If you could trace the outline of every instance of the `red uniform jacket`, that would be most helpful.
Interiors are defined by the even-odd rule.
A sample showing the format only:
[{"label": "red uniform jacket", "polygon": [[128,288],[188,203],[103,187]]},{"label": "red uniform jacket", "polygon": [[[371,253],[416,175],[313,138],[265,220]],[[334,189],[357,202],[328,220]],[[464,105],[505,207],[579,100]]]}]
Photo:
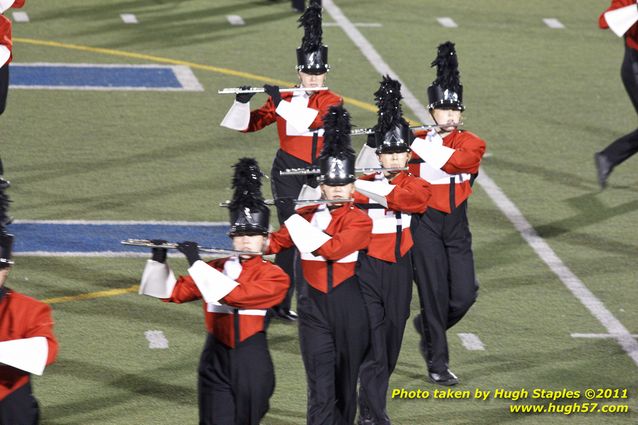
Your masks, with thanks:
[{"label": "red uniform jacket", "polygon": [[[634,7],[638,7],[635,0],[612,0],[610,7],[605,10],[599,17],[599,27],[602,29],[608,29],[609,27],[607,23],[605,18],[604,13],[608,11],[618,9],[630,5],[634,5]],[[627,46],[632,48],[638,50],[638,23],[634,23],[625,34],[625,41]]]},{"label": "red uniform jacket", "polygon": [[[4,15],[0,15],[0,45],[5,46],[12,53],[12,24],[10,20],[6,17]],[[10,63],[12,58],[11,55],[6,63]],[[7,65],[0,62],[0,67]]]},{"label": "red uniform jacket", "polygon": [[[13,291],[7,288],[5,294],[0,301],[0,341],[4,341],[36,337],[46,337],[48,344],[48,352],[47,365],[54,363],[58,350],[58,344],[53,332],[53,322],[50,306],[30,297]],[[8,395],[29,382],[29,373],[6,365],[0,365],[0,401]]]},{"label": "red uniform jacket", "polygon": [[[244,132],[251,132],[260,130],[276,121],[281,150],[310,164],[318,157],[323,145],[323,137],[319,136],[315,147],[315,151],[312,150],[313,144],[313,139],[312,135],[288,135],[285,120],[275,112],[276,108],[271,97],[261,108],[251,111],[249,126]],[[315,92],[308,100],[308,108],[314,109],[319,111],[317,116],[309,128],[311,131],[323,128],[323,118],[326,114],[331,106],[343,104],[342,98],[328,90]],[[293,98],[293,93],[289,92],[285,92],[281,94],[282,100],[289,101]]]},{"label": "red uniform jacket", "polygon": [[[312,287],[324,293],[328,293],[344,281],[355,274],[355,268],[358,257],[358,251],[366,248],[370,241],[372,226],[372,222],[366,213],[349,203],[331,211],[331,220],[324,232],[332,237],[312,254],[301,254],[301,262],[304,278]],[[271,253],[277,253],[294,245],[286,225],[282,225],[278,231],[271,234],[269,249]],[[326,206],[313,205],[299,209],[297,213],[311,223],[317,210]],[[329,267],[332,271],[332,276],[329,280]]]},{"label": "red uniform jacket", "polygon": [[[243,314],[243,310],[268,309],[281,303],[285,297],[290,283],[288,275],[279,267],[260,257],[254,257],[241,263],[242,271],[236,280],[239,284],[219,302],[238,310],[237,312],[239,323],[238,329],[239,335],[235,334],[234,313],[221,313],[211,312],[209,307],[205,302],[203,305],[207,330],[227,346],[233,349],[236,345],[236,341],[243,341],[259,332],[264,332],[265,315]],[[203,298],[191,276],[179,276],[170,298],[163,300],[167,302],[182,303]],[[223,272],[224,264],[229,258],[222,258],[207,263],[218,270]]]},{"label": "red uniform jacket", "polygon": [[[454,191],[455,208],[469,197],[472,192],[469,175],[478,173],[480,162],[486,148],[485,142],[473,133],[462,130],[455,130],[443,138],[443,146],[456,150],[440,170],[450,174],[457,175]],[[428,206],[437,210],[448,213],[452,211],[450,199],[450,180],[446,182],[430,182],[432,195]],[[413,151],[409,166],[410,172],[416,176],[421,177],[421,167],[424,161]],[[424,136],[417,133],[418,138]]]},{"label": "red uniform jacket", "polygon": [[[6,17],[4,15],[0,15],[0,45],[3,45],[8,48],[9,51],[12,52],[12,24],[10,20]],[[22,8],[24,5],[26,0],[17,0],[13,3],[12,8]],[[7,63],[10,63],[12,59],[11,55]],[[6,64],[0,64],[1,67]]]},{"label": "red uniform jacket", "polygon": [[[411,175],[406,172],[402,171],[388,183],[396,186],[386,197],[388,209],[365,209],[373,221],[372,236],[368,248],[367,255],[382,260],[390,262],[396,262],[397,227],[401,226],[401,236],[400,253],[403,257],[413,245],[412,235],[410,229],[411,213],[423,213],[427,208],[428,202],[431,196],[430,185],[424,180]],[[354,204],[372,204],[381,206],[360,193],[355,191]],[[363,180],[374,181],[376,174],[362,176],[358,179]],[[400,222],[396,216],[397,212],[401,214]]]}]

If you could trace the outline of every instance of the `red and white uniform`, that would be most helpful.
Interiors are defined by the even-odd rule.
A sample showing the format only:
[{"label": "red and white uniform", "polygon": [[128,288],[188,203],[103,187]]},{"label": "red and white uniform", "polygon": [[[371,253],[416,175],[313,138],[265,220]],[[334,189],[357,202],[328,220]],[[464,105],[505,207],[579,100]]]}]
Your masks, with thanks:
[{"label": "red and white uniform", "polygon": [[309,206],[298,210],[297,215],[292,215],[278,231],[271,234],[270,249],[274,254],[295,244],[299,250],[304,279],[298,291],[298,302],[300,349],[305,366],[308,389],[308,401],[306,419],[307,424],[353,424],[355,418],[357,394],[357,376],[368,346],[369,338],[369,329],[366,311],[355,269],[359,252],[368,246],[372,228],[372,222],[368,215],[351,204],[346,204],[331,211],[323,204],[318,206]]},{"label": "red and white uniform", "polygon": [[[208,332],[228,347],[234,348],[237,342],[242,342],[259,332],[264,332],[264,326],[266,310],[280,303],[285,296],[289,285],[289,278],[282,269],[259,256],[241,262],[241,272],[235,280],[240,284],[220,300],[221,305],[216,305],[212,303],[204,303],[205,321]],[[179,276],[170,297],[163,300],[167,302],[182,303],[204,298],[191,276]],[[225,264],[231,259],[225,258],[208,262],[208,265],[221,272],[225,272]],[[236,313],[238,317],[239,325],[236,330],[234,323]]]},{"label": "red and white uniform", "polygon": [[[53,322],[50,306],[40,301],[5,288],[6,292],[0,301],[0,342],[37,337],[46,337],[48,347],[47,366],[55,361],[58,350],[58,343],[53,332]],[[15,391],[27,384],[30,380],[30,373],[5,365],[0,365],[0,402]]]},{"label": "red and white uniform", "polygon": [[4,66],[11,62],[12,56],[11,54],[12,50],[12,24],[10,20],[4,16],[0,14],[0,67]]},{"label": "red and white uniform", "polygon": [[[260,130],[276,121],[280,144],[280,149],[289,154],[310,164],[318,157],[323,145],[323,118],[331,106],[343,104],[343,99],[329,90],[315,92],[311,95],[307,95],[306,92],[298,92],[294,93],[288,92],[281,93],[282,102],[290,102],[294,107],[307,108],[318,111],[316,116],[307,129],[303,130],[296,129],[279,114],[271,98],[259,109],[251,111],[249,125],[245,132],[252,132]],[[317,132],[317,139],[313,150],[313,138]]]},{"label": "red and white uniform", "polygon": [[[427,182],[406,172],[401,172],[389,182],[382,173],[361,176],[358,180],[374,182],[380,185],[390,185],[394,186],[388,194],[384,196],[387,207],[383,208],[379,203],[359,192],[355,192],[354,203],[362,205],[373,222],[371,241],[368,246],[367,255],[375,258],[393,263],[397,261],[395,245],[396,245],[398,228],[401,227],[400,255],[404,256],[413,245],[413,241],[410,226],[413,213],[423,213],[426,209],[431,195],[430,186]],[[365,208],[368,203],[372,208]]]},{"label": "red and white uniform", "polygon": [[429,207],[448,213],[452,212],[450,184],[454,178],[454,209],[468,198],[472,192],[470,181],[472,174],[478,173],[480,162],[487,146],[484,141],[470,131],[454,130],[442,139],[434,132],[428,133],[423,144],[428,155],[422,158],[415,152],[414,141],[412,156],[409,165],[410,172],[414,175],[420,177],[429,183],[432,195],[429,203]]},{"label": "red and white uniform", "polygon": [[[6,64],[11,62],[12,58],[12,22],[6,17],[0,14],[0,58],[3,58],[2,50],[7,49],[9,53],[9,58],[5,63],[0,59],[0,68]],[[24,5],[26,0],[16,0],[10,8],[22,8]]]},{"label": "red and white uniform", "polygon": [[[368,246],[372,229],[372,222],[366,213],[356,208],[350,203],[330,211],[325,204],[305,207],[298,210],[297,214],[332,237],[312,253],[301,253],[301,261],[304,278],[312,287],[324,293],[328,293],[354,274],[359,251]],[[270,252],[275,253],[293,246],[293,241],[286,226],[282,225],[278,231],[271,234],[270,245]],[[328,260],[332,265],[332,279],[328,279]]]},{"label": "red and white uniform", "polygon": [[[604,16],[606,12],[628,6],[633,5],[634,7],[638,7],[635,0],[612,0],[611,4],[599,17],[599,27],[602,29],[609,29],[609,26]],[[625,40],[627,46],[635,50],[638,50],[638,23],[634,23],[627,31],[624,36]]]}]

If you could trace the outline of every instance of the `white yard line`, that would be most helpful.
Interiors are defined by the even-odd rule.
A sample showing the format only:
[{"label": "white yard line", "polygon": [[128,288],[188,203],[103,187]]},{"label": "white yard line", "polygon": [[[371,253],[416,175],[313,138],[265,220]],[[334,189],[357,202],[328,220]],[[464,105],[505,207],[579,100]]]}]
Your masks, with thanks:
[{"label": "white yard line", "polygon": [[565,27],[558,19],[552,18],[546,18],[542,20],[549,28],[556,29],[564,29]]},{"label": "white yard line", "polygon": [[139,22],[135,14],[127,13],[120,15],[122,21],[126,24],[138,24]]},{"label": "white yard line", "polygon": [[484,345],[480,339],[477,334],[471,333],[458,333],[459,338],[460,338],[463,345],[467,350],[474,351],[480,351],[485,350]]},{"label": "white yard line", "polygon": [[[573,333],[570,335],[574,338],[598,339],[606,339],[615,338],[615,336],[610,334],[587,333],[586,333]],[[634,334],[630,336],[634,337],[632,338],[638,338],[638,334]]]},{"label": "white yard line", "polygon": [[245,22],[241,16],[237,15],[227,15],[226,18],[229,23],[234,26],[241,26],[245,25]]},{"label": "white yard line", "polygon": [[572,294],[579,300],[613,337],[638,367],[638,343],[624,326],[607,308],[563,262],[546,242],[539,235],[515,205],[482,169],[477,181],[496,205],[510,221],[529,245],[543,261],[558,277]]},{"label": "white yard line", "polygon": [[433,123],[431,118],[428,112],[398,76],[382,58],[376,50],[354,25],[348,19],[334,3],[332,0],[326,0],[321,3],[333,20],[343,29],[353,42],[363,53],[377,72],[382,75],[388,74],[402,83],[402,87],[401,92],[403,96],[405,104],[409,107],[421,122],[429,124]]},{"label": "white yard line", "polygon": [[23,11],[17,11],[12,13],[13,21],[16,22],[25,23],[30,22],[30,19],[27,13]]},{"label": "white yard line", "polygon": [[172,67],[175,76],[182,86],[182,90],[193,91],[204,91],[203,87],[198,80],[190,67],[183,65],[177,65]]},{"label": "white yard line", "polygon": [[448,17],[438,17],[437,20],[440,25],[446,28],[457,28],[458,26],[454,20],[452,18]]},{"label": "white yard line", "polygon": [[149,343],[149,349],[168,349],[169,347],[168,341],[166,337],[163,332],[164,331],[158,330],[147,330],[144,334],[146,338]]},{"label": "white yard line", "polygon": [[[629,332],[613,315],[604,305],[571,271],[540,236],[536,232],[520,211],[487,174],[482,168],[477,181],[500,210],[510,221],[536,253],[559,278],[572,293],[608,331],[638,367],[638,343]],[[325,9],[357,46],[376,70],[383,74],[389,73],[401,81],[385,62],[374,48],[352,24],[332,0],[323,0],[322,4]],[[430,116],[402,81],[402,92],[407,105],[418,118],[424,122]],[[436,46],[432,46],[433,53]]]}]

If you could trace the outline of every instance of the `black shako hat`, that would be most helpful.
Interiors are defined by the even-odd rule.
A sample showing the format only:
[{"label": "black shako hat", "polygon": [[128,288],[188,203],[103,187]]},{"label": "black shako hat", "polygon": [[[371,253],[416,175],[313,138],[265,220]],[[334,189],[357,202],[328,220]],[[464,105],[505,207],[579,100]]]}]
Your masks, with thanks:
[{"label": "black shako hat", "polygon": [[401,83],[387,75],[385,75],[380,83],[379,89],[374,93],[375,97],[375,102],[378,108],[378,121],[375,127],[374,139],[376,152],[378,154],[385,153],[406,152],[410,152],[410,132],[409,125],[403,117],[402,109],[400,103],[402,98],[401,91]]},{"label": "black shako hat", "polygon": [[355,173],[355,153],[351,145],[350,135],[351,131],[350,116],[347,110],[340,105],[338,106],[331,106],[327,114],[323,117],[324,127],[324,144],[319,159],[320,175],[318,179],[320,183],[332,186],[339,186],[351,183],[356,180]]},{"label": "black shako hat", "polygon": [[463,88],[460,82],[460,75],[458,69],[458,59],[454,43],[448,41],[438,46],[437,54],[437,58],[431,63],[431,67],[437,67],[437,76],[433,83],[428,87],[427,92],[429,102],[428,109],[454,109],[462,111],[465,109],[463,102]]},{"label": "black shako hat", "polygon": [[14,236],[6,231],[5,226],[12,221],[8,214],[9,203],[11,202],[8,196],[5,192],[6,189],[10,187],[10,182],[4,179],[3,176],[4,171],[2,161],[0,158],[0,269],[8,267],[13,264],[12,257],[12,251]]},{"label": "black shako hat", "polygon": [[269,219],[270,213],[269,209],[265,203],[261,191],[261,178],[263,175],[256,160],[252,158],[241,158],[233,167],[235,168],[232,184],[234,191],[233,197],[229,204],[230,226],[229,236],[254,235],[267,235],[269,228]]},{"label": "black shako hat", "polygon": [[321,11],[322,9],[320,5],[311,0],[309,7],[308,7],[298,20],[299,26],[304,28],[304,34],[300,48],[296,48],[297,60],[297,70],[308,74],[317,75],[327,73],[330,67],[328,64],[328,47],[322,44],[322,16]]}]

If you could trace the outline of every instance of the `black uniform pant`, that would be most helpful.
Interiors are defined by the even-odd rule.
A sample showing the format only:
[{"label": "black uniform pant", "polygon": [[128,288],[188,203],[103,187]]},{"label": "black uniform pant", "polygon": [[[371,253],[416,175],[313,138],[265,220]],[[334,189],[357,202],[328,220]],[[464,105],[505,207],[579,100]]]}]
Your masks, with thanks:
[{"label": "black uniform pant", "polygon": [[360,268],[358,272],[363,298],[367,309],[370,326],[371,337],[369,350],[360,369],[359,378],[360,383],[359,394],[360,416],[372,418],[376,424],[390,424],[385,409],[389,380],[398,360],[406,322],[409,316],[412,291],[412,265],[410,255],[406,254],[395,263],[388,262],[364,255],[360,261]]},{"label": "black uniform pant", "polygon": [[33,396],[30,382],[5,397],[0,403],[0,425],[33,425],[39,423],[39,410],[37,401]]},{"label": "black uniform pant", "polygon": [[477,296],[478,286],[475,276],[473,256],[471,248],[471,236],[467,216],[467,202],[464,202],[449,214],[430,208],[422,215],[412,222],[414,245],[412,252],[413,269],[420,300],[423,335],[428,361],[429,372],[440,373],[448,368],[449,358],[446,331],[460,320],[474,303]]},{"label": "black uniform pant", "polygon": [[305,282],[299,293],[298,304],[300,346],[307,377],[308,390],[307,425],[352,425],[355,419],[357,404],[356,390],[358,373],[366,352],[369,340],[369,331],[367,315],[357,278],[353,276],[326,294],[311,287]]},{"label": "black uniform pant", "polygon": [[7,102],[9,83],[9,64],[5,64],[4,66],[0,67],[0,115],[5,111]]},{"label": "black uniform pant", "polygon": [[257,333],[239,344],[234,348],[229,348],[209,333],[200,360],[198,375],[198,389],[200,420],[200,425],[258,425],[269,409],[269,398],[273,395],[275,385],[273,364],[269,353],[265,333]]},{"label": "black uniform pant", "polygon": [[[271,175],[271,187],[277,210],[279,223],[281,224],[292,215],[295,213],[295,202],[304,184],[309,184],[316,188],[316,183],[314,178],[303,175],[281,176],[280,171],[293,168],[306,168],[311,165],[279,149],[272,164]],[[301,276],[300,261],[295,247],[283,250],[275,256],[275,263],[285,271],[289,276],[292,283],[284,300],[279,307],[285,311],[290,310],[291,302],[295,287],[301,285]]]},{"label": "black uniform pant", "polygon": [[[638,114],[638,51],[625,45],[625,53],[623,62],[621,68],[621,75],[622,81],[636,111]],[[604,149],[602,153],[611,163],[613,167],[619,165],[638,151],[638,129],[637,129],[625,135],[616,140]]]}]

